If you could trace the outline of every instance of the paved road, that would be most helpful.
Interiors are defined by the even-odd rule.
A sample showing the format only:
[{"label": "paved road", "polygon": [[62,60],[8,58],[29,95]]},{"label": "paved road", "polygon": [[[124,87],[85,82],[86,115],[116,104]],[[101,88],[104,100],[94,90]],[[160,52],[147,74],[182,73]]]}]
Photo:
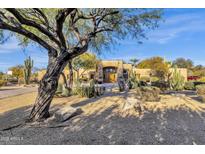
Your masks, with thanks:
[{"label": "paved road", "polygon": [[9,97],[23,94],[37,91],[37,87],[2,87],[0,90],[0,99],[1,99]]}]

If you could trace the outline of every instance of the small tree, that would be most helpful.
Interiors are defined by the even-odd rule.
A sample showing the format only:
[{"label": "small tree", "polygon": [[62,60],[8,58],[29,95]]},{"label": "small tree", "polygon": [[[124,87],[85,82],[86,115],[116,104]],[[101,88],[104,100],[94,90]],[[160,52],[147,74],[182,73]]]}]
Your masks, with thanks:
[{"label": "small tree", "polygon": [[4,73],[2,72],[0,72],[0,80],[2,80],[4,75]]},{"label": "small tree", "polygon": [[177,66],[179,68],[185,68],[189,69],[193,67],[193,61],[189,59],[179,58],[177,58],[177,59],[173,61],[172,65],[175,66]]},{"label": "small tree", "polygon": [[12,71],[12,76],[16,78],[18,81],[19,83],[19,79],[22,78],[23,78],[23,70],[24,66],[20,65],[15,66],[8,69],[11,71]]},{"label": "small tree", "polygon": [[164,59],[160,57],[151,57],[153,58],[146,59],[140,62],[137,66],[139,68],[153,69],[152,70],[152,75],[157,77],[161,80],[165,80],[166,77],[169,71],[168,63],[164,61]]},{"label": "small tree", "polygon": [[[74,59],[72,65],[73,63],[73,68],[77,73],[77,81],[81,75],[86,71],[90,69],[95,69],[98,61],[97,57],[93,54],[89,53],[84,53],[86,54],[83,54],[79,56]],[[82,69],[83,69],[83,73],[82,71],[80,75],[79,73],[79,70]]]}]

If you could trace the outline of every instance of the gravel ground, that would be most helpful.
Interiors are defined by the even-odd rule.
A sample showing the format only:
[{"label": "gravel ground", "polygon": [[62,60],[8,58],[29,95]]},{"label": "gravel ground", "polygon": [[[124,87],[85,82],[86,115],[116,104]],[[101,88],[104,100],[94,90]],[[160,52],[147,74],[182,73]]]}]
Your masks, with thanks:
[{"label": "gravel ground", "polygon": [[[64,127],[55,127],[51,128],[34,126],[33,127],[27,126],[20,127],[7,131],[0,131],[0,144],[66,144],[70,145],[77,144],[89,145],[104,144],[117,144],[119,145],[136,144],[205,144],[205,116],[204,111],[205,107],[203,103],[193,100],[188,95],[186,99],[191,99],[192,102],[186,102],[182,99],[174,96],[163,96],[161,102],[152,102],[144,104],[147,108],[141,117],[134,114],[123,116],[117,111],[119,111],[124,100],[124,93],[116,93],[114,94],[107,94],[101,97],[87,100],[70,105],[76,107],[82,107],[83,113],[61,124]],[[13,110],[0,115],[0,129],[19,123],[27,116],[30,111],[30,106]]]}]

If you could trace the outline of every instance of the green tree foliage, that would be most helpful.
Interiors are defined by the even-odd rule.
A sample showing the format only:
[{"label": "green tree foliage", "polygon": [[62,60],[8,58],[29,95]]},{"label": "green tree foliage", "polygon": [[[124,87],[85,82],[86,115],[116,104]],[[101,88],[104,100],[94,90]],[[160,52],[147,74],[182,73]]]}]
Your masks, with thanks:
[{"label": "green tree foliage", "polygon": [[95,69],[97,66],[98,60],[95,54],[89,53],[85,53],[75,58],[72,63],[73,67],[74,70],[77,71],[78,77],[76,78],[78,78],[82,75],[80,74],[79,73],[79,69],[83,69],[85,73],[85,71],[91,69]]},{"label": "green tree foliage", "polygon": [[129,60],[133,67],[137,65],[137,62],[139,62],[139,59],[133,58],[132,58]]},{"label": "green tree foliage", "polygon": [[12,71],[12,76],[16,78],[18,80],[21,78],[23,78],[23,70],[24,66],[20,65],[15,66],[8,69],[11,71]]},{"label": "green tree foliage", "polygon": [[189,69],[193,67],[193,61],[189,59],[181,58],[177,58],[177,59],[173,61],[172,65],[175,66],[177,66],[179,68],[185,68]]},{"label": "green tree foliage", "polygon": [[192,73],[192,75],[196,76],[203,77],[205,76],[205,67],[201,65],[197,65],[191,69]]},{"label": "green tree foliage", "polygon": [[2,80],[4,75],[4,73],[2,72],[0,72],[0,80]]},{"label": "green tree foliage", "polygon": [[140,62],[137,66],[137,68],[146,69],[152,69],[152,72],[153,70],[152,76],[155,76],[161,79],[162,80],[164,80],[169,72],[169,65],[166,61],[165,62],[163,58],[159,57],[151,57],[153,58],[146,59]]}]

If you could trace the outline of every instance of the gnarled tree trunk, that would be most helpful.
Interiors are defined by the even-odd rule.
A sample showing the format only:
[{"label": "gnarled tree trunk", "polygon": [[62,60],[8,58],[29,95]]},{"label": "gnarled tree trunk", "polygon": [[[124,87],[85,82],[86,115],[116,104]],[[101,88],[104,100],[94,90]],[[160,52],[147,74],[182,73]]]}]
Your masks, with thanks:
[{"label": "gnarled tree trunk", "polygon": [[71,92],[73,85],[73,71],[72,62],[70,59],[68,63],[69,71],[69,78],[68,85]]},{"label": "gnarled tree trunk", "polygon": [[49,110],[51,102],[54,96],[57,89],[58,83],[59,78],[61,73],[64,69],[67,64],[68,60],[67,61],[68,57],[67,58],[65,53],[64,55],[63,55],[59,57],[54,60],[49,60],[49,65],[47,69],[47,71],[43,78],[40,82],[40,85],[38,91],[38,95],[36,99],[35,103],[32,109],[31,113],[29,117],[29,121],[38,121],[49,117]]}]

